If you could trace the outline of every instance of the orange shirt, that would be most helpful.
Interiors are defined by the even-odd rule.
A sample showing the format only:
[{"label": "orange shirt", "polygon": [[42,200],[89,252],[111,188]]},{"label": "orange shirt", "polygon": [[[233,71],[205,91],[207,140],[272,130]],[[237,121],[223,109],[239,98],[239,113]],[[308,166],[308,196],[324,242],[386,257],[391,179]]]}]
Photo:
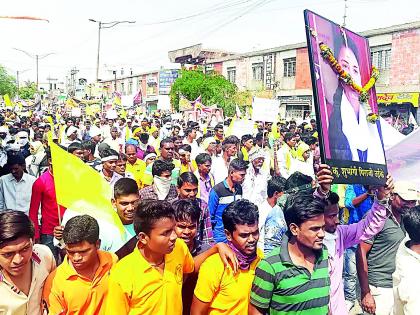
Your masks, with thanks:
[{"label": "orange shirt", "polygon": [[113,265],[117,262],[118,258],[115,254],[98,250],[100,264],[92,281],[78,274],[69,262],[66,256],[62,264],[53,272],[49,275],[44,285],[43,298],[48,307],[48,314],[53,315],[63,314],[98,315],[103,314],[105,310],[105,304],[108,291],[108,286],[109,272]]}]

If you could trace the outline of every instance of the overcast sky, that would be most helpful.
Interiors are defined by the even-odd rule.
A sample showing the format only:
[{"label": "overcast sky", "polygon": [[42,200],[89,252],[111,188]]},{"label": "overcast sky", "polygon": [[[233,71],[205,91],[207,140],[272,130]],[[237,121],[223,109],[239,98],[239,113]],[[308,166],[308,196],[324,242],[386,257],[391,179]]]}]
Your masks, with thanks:
[{"label": "overcast sky", "polygon": [[[31,54],[55,53],[39,61],[39,74],[40,82],[46,82],[47,77],[63,80],[73,66],[80,70],[79,75],[91,81],[95,79],[98,25],[87,20],[90,18],[106,22],[118,20],[135,20],[136,24],[122,24],[110,29],[103,29],[101,35],[101,58],[100,65],[102,78],[110,78],[110,70],[124,68],[127,74],[132,67],[135,72],[148,71],[170,66],[167,55],[167,51],[203,42],[204,47],[239,52],[243,52],[305,41],[303,9],[308,8],[334,21],[342,23],[344,10],[344,0],[165,0],[82,0],[3,0],[1,16],[33,16],[47,19],[51,22],[0,19],[1,41],[0,64],[5,65],[10,72],[22,71],[21,80],[35,80],[35,60],[12,48],[24,50]],[[352,30],[359,31],[416,21],[420,20],[420,0],[347,0],[347,27]]]}]

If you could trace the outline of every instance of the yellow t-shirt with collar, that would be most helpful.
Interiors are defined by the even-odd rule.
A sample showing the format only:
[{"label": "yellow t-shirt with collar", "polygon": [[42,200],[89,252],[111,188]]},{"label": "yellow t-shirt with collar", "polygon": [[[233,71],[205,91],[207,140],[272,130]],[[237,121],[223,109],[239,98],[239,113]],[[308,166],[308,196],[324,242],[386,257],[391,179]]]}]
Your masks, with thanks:
[{"label": "yellow t-shirt with collar", "polygon": [[224,264],[219,254],[215,254],[207,258],[202,264],[199,271],[199,275],[194,294],[199,300],[206,303],[211,302],[208,311],[208,315],[225,314],[248,315],[249,296],[255,273],[255,270],[259,262],[263,257],[263,253],[258,248],[257,253],[257,258],[251,264],[249,270],[239,270],[235,276],[231,268],[225,268]]},{"label": "yellow t-shirt with collar", "polygon": [[128,162],[126,164],[126,172],[128,172],[132,174],[137,184],[139,189],[143,188],[144,187],[143,183],[143,179],[145,175],[146,168],[146,164],[143,160],[137,159],[135,163],[133,165]]},{"label": "yellow t-shirt with collar", "polygon": [[161,314],[182,315],[182,295],[183,273],[190,273],[194,271],[194,261],[186,245],[181,239],[177,239],[173,251],[169,254],[165,255],[165,267],[163,275],[148,263],[137,248],[132,253],[121,260],[111,271],[106,311],[105,315],[122,315],[126,314],[133,315],[156,315]]}]

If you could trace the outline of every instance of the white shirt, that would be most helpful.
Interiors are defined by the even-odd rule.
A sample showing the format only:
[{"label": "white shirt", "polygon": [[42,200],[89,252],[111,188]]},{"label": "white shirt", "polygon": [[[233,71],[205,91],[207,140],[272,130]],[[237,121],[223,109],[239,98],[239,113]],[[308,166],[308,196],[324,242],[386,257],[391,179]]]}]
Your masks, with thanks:
[{"label": "white shirt", "polygon": [[261,168],[258,174],[255,173],[255,170],[252,164],[250,164],[247,170],[244,181],[242,185],[243,191],[243,198],[247,199],[256,205],[259,206],[266,200],[267,196],[267,182],[269,178],[269,174],[263,172]]},{"label": "white shirt", "polygon": [[112,137],[108,137],[110,138],[107,138],[102,142],[108,144],[110,147],[112,149],[119,153],[121,148],[122,149],[123,149],[122,147],[123,143],[120,138],[112,139]]},{"label": "white shirt", "polygon": [[366,116],[367,115],[362,104],[360,106],[358,116],[360,117],[357,118],[352,105],[343,92],[342,102],[340,107],[341,113],[341,118],[346,117],[342,121],[342,130],[349,143],[353,161],[359,161],[358,150],[364,151],[367,150],[367,163],[385,164],[385,158],[379,133],[378,128],[376,123],[374,124],[367,121]]},{"label": "white shirt", "polygon": [[187,140],[189,139],[184,139],[183,142],[185,144],[187,144],[191,146],[191,160],[194,160],[196,156],[200,153],[199,151],[200,149],[196,140],[192,140],[194,141],[191,143]]},{"label": "white shirt", "polygon": [[266,198],[258,207],[259,217],[259,221],[258,225],[260,233],[259,238],[257,245],[260,250],[264,251],[264,232],[265,234],[264,228],[266,219],[272,208],[268,202]]},{"label": "white shirt", "polygon": [[[99,238],[101,242],[100,247],[101,250],[108,251],[114,253],[124,245],[132,237],[127,230],[124,230],[124,234],[121,234],[121,231],[114,225],[104,220],[94,218],[97,220],[99,227]],[[83,214],[69,209],[67,209],[64,214],[62,220],[62,227],[72,218]],[[56,245],[60,242],[54,238],[54,245],[58,246]],[[85,214],[89,214],[87,210]]]},{"label": "white shirt", "polygon": [[25,294],[12,288],[12,284],[8,282],[0,271],[0,314],[9,315],[41,315],[42,295],[44,283],[49,274],[56,268],[55,260],[50,250],[47,246],[39,244],[34,244],[33,249],[32,258],[30,262],[32,265],[32,274],[31,283],[28,296]]},{"label": "white shirt", "polygon": [[315,175],[314,171],[313,162],[309,161],[311,160],[309,159],[305,162],[301,161],[297,159],[292,159],[291,165],[291,169],[290,174],[292,174],[297,171],[298,171],[305,175],[312,177],[312,179],[315,179]]},{"label": "white shirt", "polygon": [[419,289],[420,277],[420,255],[407,247],[408,238],[405,238],[400,245],[396,255],[396,268],[393,274],[394,305],[394,315],[416,315],[420,314],[420,293]]},{"label": "white shirt", "polygon": [[221,182],[227,178],[228,174],[228,166],[225,162],[223,158],[223,156],[221,156],[213,158],[212,163],[211,170],[210,172],[214,179],[214,181],[215,185]]},{"label": "white shirt", "polygon": [[19,183],[12,174],[8,174],[0,177],[0,211],[5,210],[18,210],[23,212],[28,215],[29,211],[30,204],[32,192],[32,186],[36,179],[34,176],[24,173]]}]

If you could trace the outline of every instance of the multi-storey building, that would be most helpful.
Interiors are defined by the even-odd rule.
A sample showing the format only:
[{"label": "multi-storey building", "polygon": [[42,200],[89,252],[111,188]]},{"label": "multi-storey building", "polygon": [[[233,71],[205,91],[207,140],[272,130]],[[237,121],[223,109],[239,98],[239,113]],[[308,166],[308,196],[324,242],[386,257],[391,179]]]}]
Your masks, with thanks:
[{"label": "multi-storey building", "polygon": [[[307,110],[313,112],[313,99],[308,54],[306,43],[294,44],[240,54],[231,54],[218,58],[202,58],[201,62],[205,67],[223,74],[226,78],[236,84],[240,90],[265,91],[265,94],[279,99],[281,103],[280,112],[281,116],[288,118],[292,117],[301,118]],[[404,24],[361,32],[360,34],[368,38],[371,49],[372,62],[380,71],[381,75],[376,85],[380,113],[391,112],[406,120],[410,111],[420,121],[419,101],[420,83],[420,21],[417,22]],[[178,57],[182,55],[184,49],[179,49]],[[201,55],[197,51],[195,55]]]}]

